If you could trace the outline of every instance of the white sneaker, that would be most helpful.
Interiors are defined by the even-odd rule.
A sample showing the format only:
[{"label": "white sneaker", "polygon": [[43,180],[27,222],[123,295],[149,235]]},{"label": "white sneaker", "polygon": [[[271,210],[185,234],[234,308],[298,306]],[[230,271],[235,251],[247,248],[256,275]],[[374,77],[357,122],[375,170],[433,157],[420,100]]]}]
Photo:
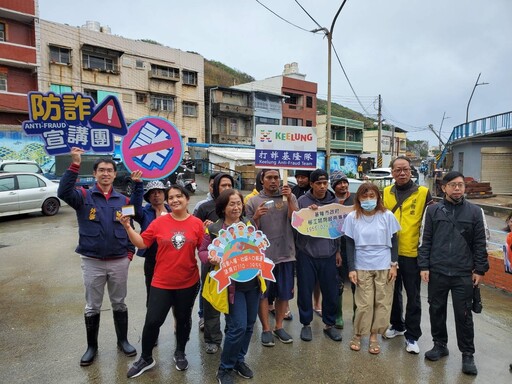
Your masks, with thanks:
[{"label": "white sneaker", "polygon": [[383,336],[386,339],[391,339],[396,337],[397,336],[402,336],[404,335],[406,331],[398,331],[393,328],[394,327],[389,327],[386,331]]},{"label": "white sneaker", "polygon": [[405,343],[406,349],[407,352],[413,354],[419,354],[420,352],[420,350],[417,341],[410,339],[406,339]]}]

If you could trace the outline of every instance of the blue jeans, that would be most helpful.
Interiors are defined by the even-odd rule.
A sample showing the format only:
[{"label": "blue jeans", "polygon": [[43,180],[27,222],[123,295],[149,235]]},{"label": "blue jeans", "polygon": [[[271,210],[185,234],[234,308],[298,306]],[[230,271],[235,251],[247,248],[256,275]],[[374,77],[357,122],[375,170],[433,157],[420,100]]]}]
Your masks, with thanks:
[{"label": "blue jeans", "polygon": [[237,362],[243,362],[247,353],[253,332],[253,328],[257,317],[260,299],[260,289],[256,288],[249,291],[241,291],[235,290],[234,303],[229,305],[229,314],[225,315],[226,328],[220,366],[221,369],[233,369]]}]

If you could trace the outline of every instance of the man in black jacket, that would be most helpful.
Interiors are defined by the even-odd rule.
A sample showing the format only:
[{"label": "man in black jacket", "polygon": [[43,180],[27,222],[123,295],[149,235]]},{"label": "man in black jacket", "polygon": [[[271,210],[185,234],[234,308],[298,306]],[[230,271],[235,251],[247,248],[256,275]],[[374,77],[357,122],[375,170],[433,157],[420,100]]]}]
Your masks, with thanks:
[{"label": "man in black jacket", "polygon": [[435,346],[424,354],[428,360],[435,361],[449,354],[447,346],[448,338],[446,323],[448,291],[451,291],[454,310],[457,341],[459,349],[462,353],[462,370],[464,374],[477,375],[477,369],[474,362],[474,328],[472,316],[472,307],[473,287],[478,284],[489,267],[486,246],[486,230],[485,219],[482,209],[464,199],[465,184],[464,177],[460,172],[452,171],[444,176],[442,189],[446,196],[442,202],[428,207],[424,216],[418,258],[418,263],[422,280],[428,283],[428,296],[431,331]]}]

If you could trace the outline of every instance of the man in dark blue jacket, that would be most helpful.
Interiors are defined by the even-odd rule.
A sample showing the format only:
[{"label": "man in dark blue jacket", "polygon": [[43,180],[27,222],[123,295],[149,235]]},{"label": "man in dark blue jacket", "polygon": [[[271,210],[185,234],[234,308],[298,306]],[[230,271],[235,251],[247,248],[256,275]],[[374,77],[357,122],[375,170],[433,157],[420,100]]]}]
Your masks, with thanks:
[{"label": "man in dark blue jacket", "polygon": [[[341,266],[341,257],[339,245],[339,239],[328,239],[299,234],[297,241],[297,274],[298,302],[300,321],[303,325],[300,336],[303,341],[312,341],[312,333],[310,324],[313,319],[312,293],[317,281],[319,281],[322,298],[322,319],[325,325],[324,332],[332,341],[341,341],[341,334],[335,327],[338,304],[337,266]],[[310,174],[310,182],[311,190],[298,199],[299,209],[306,208],[316,210],[320,206],[339,202],[333,193],[328,188],[329,178],[327,172],[321,169],[317,169]]]},{"label": "man in dark blue jacket", "polygon": [[[125,299],[127,292],[128,267],[133,256],[134,249],[119,219],[122,214],[122,207],[129,203],[128,198],[112,189],[113,183],[116,176],[116,163],[111,159],[98,159],[94,165],[93,172],[97,184],[90,189],[75,189],[75,183],[79,172],[83,150],[75,147],[71,150],[72,163],[61,179],[57,195],[76,211],[79,230],[79,243],[75,251],[81,255],[81,264],[86,296],[85,321],[88,347],[80,362],[80,366],[88,366],[93,362],[97,352],[100,315],[105,285],[107,286],[112,307],[118,347],[128,356],[136,356],[136,349],[127,341],[128,315]],[[134,181],[139,182],[142,172],[134,171],[131,176]]]},{"label": "man in dark blue jacket", "polygon": [[477,371],[473,355],[475,351],[474,342],[474,329],[472,313],[473,286],[477,286],[489,267],[486,246],[487,232],[483,210],[464,199],[465,184],[464,177],[460,172],[452,171],[445,175],[442,182],[442,189],[445,194],[443,201],[437,204],[428,206],[424,215],[418,255],[418,263],[422,280],[428,283],[428,296],[431,331],[435,347],[425,353],[427,360],[436,361],[449,354],[447,346],[448,338],[446,323],[448,293],[451,291],[455,320],[457,343],[462,355],[462,370],[465,374],[476,375]]}]

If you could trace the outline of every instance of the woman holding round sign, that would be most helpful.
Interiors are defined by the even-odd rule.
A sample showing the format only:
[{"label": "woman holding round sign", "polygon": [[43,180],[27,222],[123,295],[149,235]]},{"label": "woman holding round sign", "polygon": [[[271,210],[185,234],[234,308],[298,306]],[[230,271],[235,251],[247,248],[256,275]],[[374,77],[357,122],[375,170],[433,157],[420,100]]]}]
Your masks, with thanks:
[{"label": "woman holding round sign", "polygon": [[176,320],[176,346],[174,357],[176,369],[182,371],[188,369],[188,362],[185,353],[185,349],[191,330],[191,316],[196,296],[199,290],[199,275],[195,252],[201,243],[204,232],[202,221],[188,213],[189,193],[185,188],[173,184],[166,192],[166,200],[172,211],[167,214],[155,218],[142,234],[138,234],[130,225],[130,217],[125,215],[121,216],[121,221],[132,243],[140,249],[146,249],[156,242],[158,246],[155,269],[151,285],[147,310],[142,336],[142,351],[140,359],[134,363],[127,373],[128,378],[137,377],[155,365],[155,361],[152,356],[152,350],[158,338],[160,327],[164,322],[171,307]]},{"label": "woman holding round sign", "polygon": [[[233,382],[232,371],[245,378],[253,378],[253,372],[245,362],[245,358],[253,332],[253,327],[257,317],[261,291],[267,289],[264,281],[256,270],[247,269],[239,271],[237,275],[233,274],[231,283],[227,288],[228,310],[226,314],[226,329],[220,365],[217,374],[218,383]],[[244,216],[243,197],[239,191],[233,189],[229,189],[222,192],[216,200],[216,210],[219,220],[208,226],[199,250],[199,257],[203,263],[209,263],[215,266],[226,262],[235,255],[240,255],[237,264],[259,251],[254,241],[257,231]],[[222,234],[232,232],[236,234],[223,237]]]},{"label": "woman holding round sign", "polygon": [[356,285],[355,296],[356,309],[353,327],[354,335],[350,343],[350,348],[354,351],[359,351],[361,347],[361,336],[370,334],[369,343],[369,352],[374,355],[381,352],[378,336],[386,331],[390,318],[394,283],[397,273],[398,248],[397,233],[400,229],[400,225],[392,213],[384,207],[380,193],[376,185],[369,183],[364,183],[358,188],[354,203],[354,211],[350,212],[344,221],[343,230],[345,234],[349,276],[350,281]]}]

